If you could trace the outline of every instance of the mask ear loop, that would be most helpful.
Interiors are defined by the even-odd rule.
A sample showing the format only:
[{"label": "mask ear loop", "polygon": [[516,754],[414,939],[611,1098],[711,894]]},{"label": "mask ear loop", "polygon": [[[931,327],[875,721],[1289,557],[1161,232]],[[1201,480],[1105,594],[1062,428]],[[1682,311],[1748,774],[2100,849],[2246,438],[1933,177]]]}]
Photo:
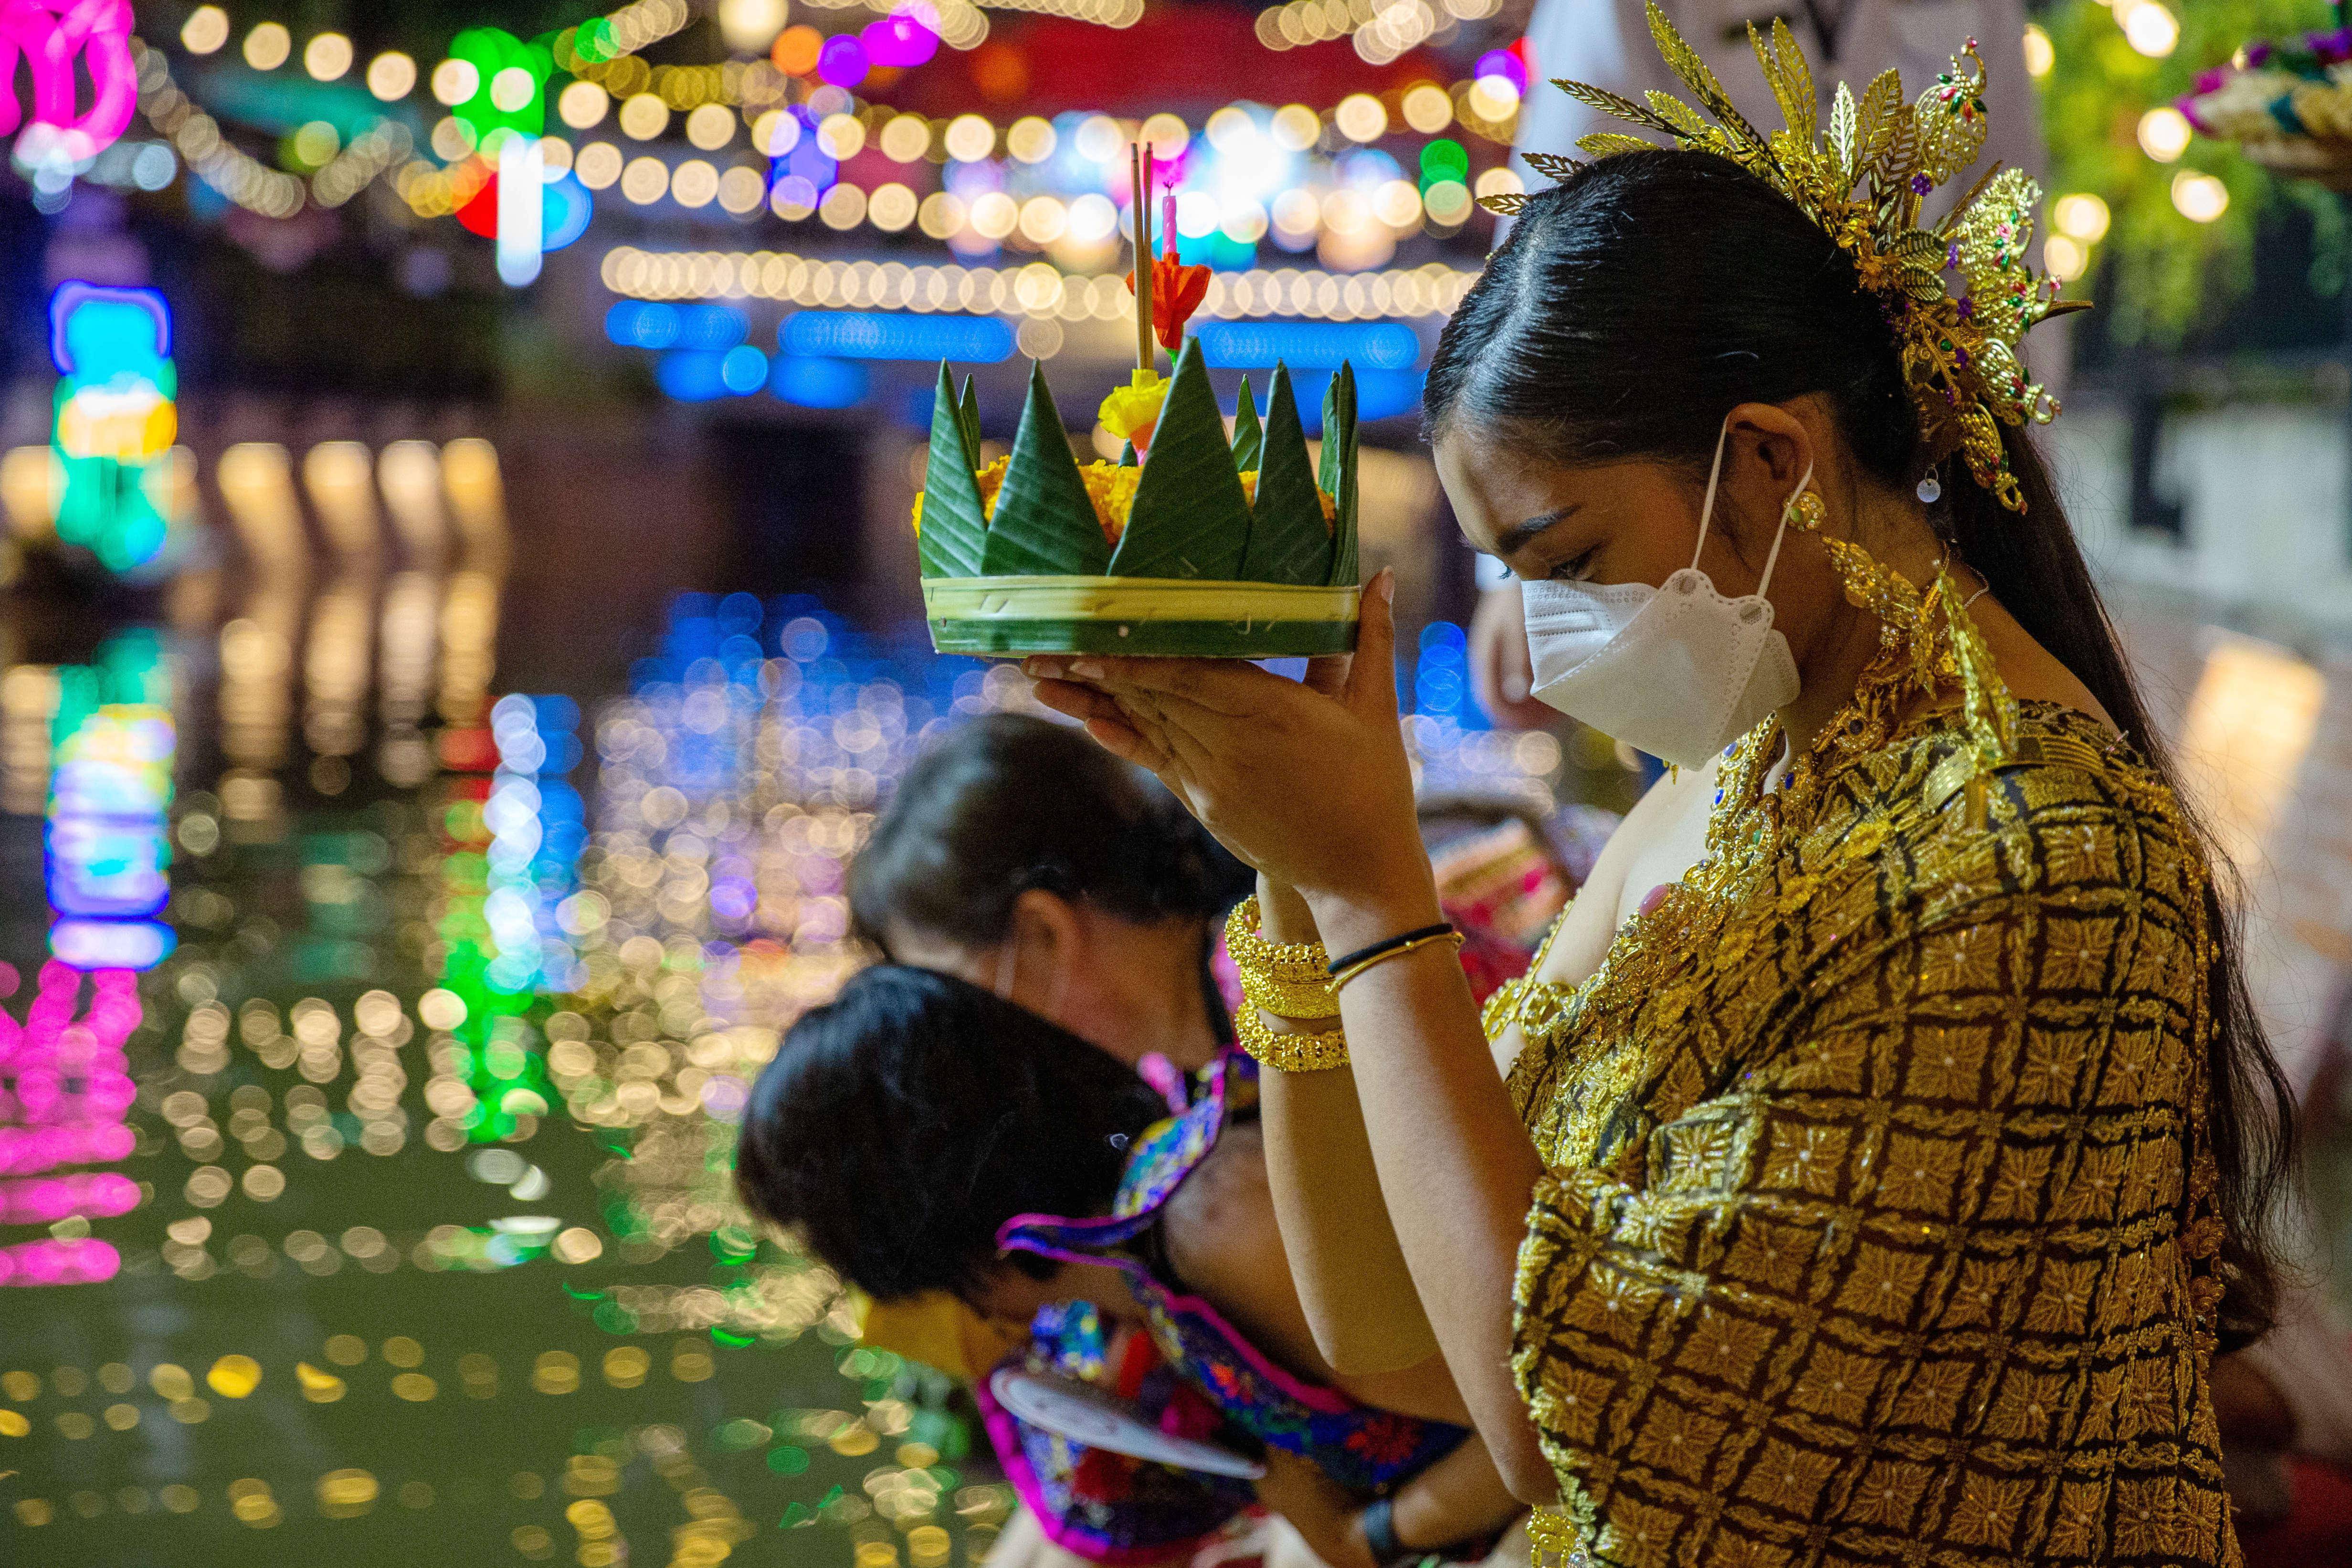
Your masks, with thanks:
[{"label": "mask ear loop", "polygon": [[1769,591],[1769,588],[1785,537],[1790,519],[1797,501],[1805,493],[1813,472],[1813,465],[1809,462],[1808,466],[1797,486],[1784,502],[1780,522],[1762,577],[1755,592],[1757,597],[1764,597]]},{"label": "mask ear loop", "polygon": [[1710,525],[1712,509],[1717,494],[1722,461],[1727,440],[1729,417],[1728,413],[1720,430],[1703,504],[1701,528],[1689,570],[1697,569]]},{"label": "mask ear loop", "polygon": [[1004,943],[1000,951],[993,991],[1000,999],[1010,1001],[1013,999],[1013,993],[1017,979],[1019,958],[1017,936],[1013,936]]},{"label": "mask ear loop", "polygon": [[[1814,466],[1810,462],[1799,483],[1784,502],[1778,528],[1755,597],[1763,597],[1767,593],[1785,537],[1791,508],[1809,486]],[[1701,530],[1690,570],[1697,569],[1711,520],[1712,508],[1717,492],[1722,461],[1727,440],[1729,415],[1727,416],[1719,434],[1702,509]]]}]

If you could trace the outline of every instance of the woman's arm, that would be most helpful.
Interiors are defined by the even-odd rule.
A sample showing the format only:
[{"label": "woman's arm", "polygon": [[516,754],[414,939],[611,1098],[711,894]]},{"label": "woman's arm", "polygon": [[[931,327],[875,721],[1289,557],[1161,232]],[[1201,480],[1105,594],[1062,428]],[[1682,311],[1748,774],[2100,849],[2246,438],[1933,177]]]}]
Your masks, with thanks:
[{"label": "woman's arm", "polygon": [[[1397,1490],[1391,1497],[1391,1526],[1398,1545],[1430,1552],[1494,1533],[1525,1511],[1505,1487],[1484,1445],[1474,1436]],[[1288,1521],[1328,1568],[1376,1568],[1364,1527],[1366,1509],[1310,1462],[1281,1450],[1268,1451],[1268,1473],[1258,1488],[1261,1501]]]},{"label": "woman's arm", "polygon": [[[1318,1345],[1331,1365],[1345,1373],[1371,1373],[1413,1364],[1438,1349],[1380,1188],[1354,1071],[1344,1068],[1312,1073],[1264,1072],[1261,1079],[1269,1180],[1292,1271]],[[1597,968],[1614,935],[1630,866],[1675,827],[1696,793],[1713,790],[1713,767],[1658,784],[1644,794],[1614,832],[1546,946],[1539,979],[1557,984],[1577,984]],[[1312,914],[1297,893],[1260,877],[1261,930],[1267,941],[1279,945],[1319,940]],[[1489,1047],[1498,1068],[1507,1070],[1524,1043],[1514,1022]],[[1268,1016],[1271,1029],[1289,1033],[1290,1025]]]},{"label": "woman's arm", "polygon": [[[1343,988],[1340,999],[1360,1101],[1386,1204],[1413,1281],[1460,1393],[1512,1494],[1531,1504],[1555,1501],[1558,1485],[1512,1374],[1514,1281],[1519,1246],[1542,1164],[1493,1064],[1469,988],[1449,945],[1437,944],[1368,970]],[[1327,946],[1343,954],[1438,920],[1437,900],[1423,861],[1416,884],[1402,863],[1395,890],[1376,895],[1320,896],[1313,904]]]},{"label": "woman's arm", "polygon": [[[1392,572],[1383,570],[1363,598],[1357,653],[1341,679],[1326,671],[1306,686],[1255,667],[1203,661],[1080,658],[1030,661],[1043,701],[1085,720],[1089,733],[1115,753],[1154,770],[1218,837],[1264,873],[1300,889],[1330,950],[1339,954],[1439,919],[1433,881],[1418,837],[1411,769],[1399,732],[1393,670]],[[1345,988],[1340,1006],[1381,1191],[1416,1288],[1463,1400],[1514,1494],[1532,1502],[1552,1500],[1557,1486],[1510,1371],[1515,1263],[1541,1163],[1497,1076],[1464,975],[1444,944],[1378,967]]]},{"label": "woman's arm", "polygon": [[1393,1494],[1391,1523],[1400,1545],[1433,1550],[1475,1540],[1501,1529],[1526,1511],[1526,1506],[1506,1485],[1484,1443],[1474,1435],[1450,1454],[1423,1470]]},{"label": "woman's arm", "polygon": [[1433,1346],[1417,1361],[1371,1374],[1341,1372],[1321,1355],[1284,1250],[1267,1176],[1266,1140],[1259,1126],[1244,1124],[1229,1128],[1215,1148],[1170,1200],[1162,1220],[1162,1239],[1178,1283],[1208,1301],[1260,1351],[1298,1376],[1337,1388],[1360,1402],[1431,1420],[1467,1425],[1471,1417]]},{"label": "woman's arm", "polygon": [[[1284,1250],[1315,1343],[1330,1366],[1344,1375],[1384,1374],[1428,1361],[1439,1349],[1386,1210],[1351,1070],[1344,1068],[1313,1072],[1265,1071],[1259,1079],[1267,1176]],[[1260,878],[1262,936],[1277,946],[1317,940],[1312,916],[1296,893]],[[1289,1025],[1268,1015],[1270,1028],[1287,1033]],[[1328,1028],[1327,1019],[1305,1027]]]}]

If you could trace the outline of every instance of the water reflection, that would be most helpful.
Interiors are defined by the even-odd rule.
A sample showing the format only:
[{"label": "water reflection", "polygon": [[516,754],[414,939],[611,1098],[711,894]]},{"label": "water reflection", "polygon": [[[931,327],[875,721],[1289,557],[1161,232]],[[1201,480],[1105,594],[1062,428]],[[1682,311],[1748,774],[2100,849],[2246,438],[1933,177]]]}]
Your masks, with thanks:
[{"label": "water reflection", "polygon": [[40,884],[8,888],[55,908],[0,1034],[0,1279],[18,1286],[0,1355],[0,1453],[16,1531],[41,1530],[43,1563],[251,1562],[255,1529],[280,1532],[268,1550],[402,1563],[457,1539],[488,1542],[481,1555],[608,1565],[658,1551],[702,1563],[750,1550],[796,1560],[943,1563],[983,1550],[1007,1497],[967,1464],[971,1431],[936,1375],[850,1345],[855,1309],[829,1271],[749,1230],[727,1185],[733,1120],[782,1024],[847,971],[840,868],[908,751],[949,715],[1020,697],[1007,679],[859,636],[810,601],[685,599],[624,691],[590,703],[497,690],[504,497],[494,451],[456,443],[386,448],[359,484],[363,452],[233,447],[216,476],[250,568],[174,601],[174,631],[134,627],[87,661],[0,670],[0,800],[49,848]]}]

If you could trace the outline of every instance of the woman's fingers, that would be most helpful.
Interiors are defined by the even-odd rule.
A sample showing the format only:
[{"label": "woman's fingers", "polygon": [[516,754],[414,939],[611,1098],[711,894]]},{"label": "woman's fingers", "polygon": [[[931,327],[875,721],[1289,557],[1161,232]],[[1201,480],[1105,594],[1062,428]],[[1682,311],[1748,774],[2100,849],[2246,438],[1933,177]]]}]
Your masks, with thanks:
[{"label": "woman's fingers", "polygon": [[1146,767],[1171,783],[1179,761],[1172,743],[1171,727],[1164,715],[1154,703],[1136,695],[1117,700],[1117,717],[1089,721],[1089,734],[1097,722],[1131,731],[1137,741],[1137,754],[1118,753],[1126,758]]},{"label": "woman's fingers", "polygon": [[1040,679],[1034,683],[1034,694],[1041,704],[1066,716],[1084,721],[1101,718],[1116,721],[1121,717],[1117,702],[1110,695],[1087,685],[1056,679]]},{"label": "woman's fingers", "polygon": [[1034,657],[1024,664],[1033,677],[1078,681],[1110,690],[1149,691],[1181,697],[1216,711],[1240,716],[1258,710],[1266,696],[1265,684],[1291,685],[1244,660],[1227,660],[1055,655]]},{"label": "woman's fingers", "polygon": [[1169,755],[1139,730],[1118,719],[1089,718],[1083,723],[1087,734],[1113,756],[1166,779],[1171,765]]},{"label": "woman's fingers", "polygon": [[1165,774],[1172,759],[1165,742],[1148,731],[1154,727],[1144,715],[1122,706],[1108,694],[1086,685],[1063,681],[1043,680],[1034,683],[1034,692],[1042,706],[1078,720],[1091,738],[1118,758],[1158,774]]},{"label": "woman's fingers", "polygon": [[1043,679],[1033,686],[1040,703],[1085,725],[1095,744],[1119,759],[1157,773],[1167,773],[1173,761],[1159,712],[1135,700],[1123,703],[1112,694],[1059,679]]},{"label": "woman's fingers", "polygon": [[1374,578],[1360,605],[1357,648],[1349,672],[1345,701],[1362,718],[1392,727],[1398,715],[1394,654],[1393,600],[1395,581],[1393,568],[1383,568]]},{"label": "woman's fingers", "polygon": [[1308,660],[1302,684],[1319,694],[1338,699],[1344,698],[1352,655],[1345,653],[1313,657]]}]

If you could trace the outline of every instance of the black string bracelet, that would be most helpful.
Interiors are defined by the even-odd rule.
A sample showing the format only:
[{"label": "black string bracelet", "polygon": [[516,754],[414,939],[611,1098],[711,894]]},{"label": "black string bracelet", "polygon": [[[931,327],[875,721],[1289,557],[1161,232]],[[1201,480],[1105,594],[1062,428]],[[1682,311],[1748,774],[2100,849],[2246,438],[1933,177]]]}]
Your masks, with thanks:
[{"label": "black string bracelet", "polygon": [[1388,938],[1329,961],[1327,972],[1334,976],[1406,946],[1455,934],[1457,929],[1449,922],[1440,922]]}]

